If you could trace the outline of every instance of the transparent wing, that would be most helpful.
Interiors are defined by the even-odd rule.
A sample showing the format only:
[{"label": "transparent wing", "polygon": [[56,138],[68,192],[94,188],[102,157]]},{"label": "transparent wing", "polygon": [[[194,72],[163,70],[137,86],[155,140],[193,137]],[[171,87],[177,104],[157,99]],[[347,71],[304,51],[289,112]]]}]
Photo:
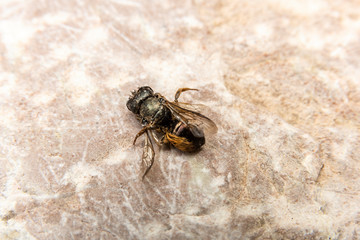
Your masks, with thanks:
[{"label": "transparent wing", "polygon": [[179,107],[192,111],[197,112],[201,112],[206,109],[209,108],[202,104],[196,104],[181,102],[173,102],[171,103],[179,106]]},{"label": "transparent wing", "polygon": [[165,104],[171,111],[177,119],[187,125],[193,125],[199,128],[204,131],[208,134],[213,134],[217,132],[217,126],[212,120],[193,109],[197,109],[203,105],[196,105],[185,103],[178,103],[166,101]]},{"label": "transparent wing", "polygon": [[148,131],[146,131],[143,153],[142,157],[142,161],[141,166],[143,174],[142,179],[143,179],[151,168],[153,164],[155,155],[155,152],[151,141],[150,136]]}]

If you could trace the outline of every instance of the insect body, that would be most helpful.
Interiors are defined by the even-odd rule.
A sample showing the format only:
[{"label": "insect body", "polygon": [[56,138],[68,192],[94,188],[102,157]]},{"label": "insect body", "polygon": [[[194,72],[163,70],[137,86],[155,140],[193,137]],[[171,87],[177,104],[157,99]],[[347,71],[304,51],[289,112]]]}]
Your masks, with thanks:
[{"label": "insect body", "polygon": [[[146,133],[144,149],[142,158],[142,162],[145,167],[143,177],[147,174],[153,163],[155,155],[152,143],[150,138],[154,139],[158,145],[169,144],[184,152],[193,152],[199,150],[205,143],[205,139],[204,130],[214,133],[218,130],[214,122],[200,113],[191,109],[193,105],[186,103],[181,103],[177,101],[182,92],[190,90],[198,90],[189,88],[179,88],[175,95],[175,99],[172,103],[158,93],[154,93],[152,89],[146,85],[133,92],[126,104],[128,109],[135,114],[137,118],[141,123],[143,127],[139,133],[135,137],[133,144],[135,144],[138,137]],[[157,135],[154,131],[161,135],[161,139],[158,139]]]}]

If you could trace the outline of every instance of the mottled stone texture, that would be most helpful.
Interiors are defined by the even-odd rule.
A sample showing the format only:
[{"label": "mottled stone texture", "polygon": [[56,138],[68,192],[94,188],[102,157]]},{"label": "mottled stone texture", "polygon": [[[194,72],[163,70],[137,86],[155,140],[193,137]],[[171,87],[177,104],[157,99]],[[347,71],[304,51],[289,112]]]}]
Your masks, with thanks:
[{"label": "mottled stone texture", "polygon": [[[213,0],[174,1],[92,0],[59,1],[45,0],[12,1],[2,0],[0,6],[0,239],[360,239],[360,233],[360,5],[358,1],[318,0],[217,1]],[[156,160],[145,180],[141,181],[140,166],[143,138],[134,147],[131,142],[141,126],[125,106],[130,91],[146,84],[171,99],[178,87],[195,87],[201,91],[184,93],[181,100],[210,106],[204,113],[217,123],[219,130],[197,154],[185,154],[175,149],[156,149]]]}]

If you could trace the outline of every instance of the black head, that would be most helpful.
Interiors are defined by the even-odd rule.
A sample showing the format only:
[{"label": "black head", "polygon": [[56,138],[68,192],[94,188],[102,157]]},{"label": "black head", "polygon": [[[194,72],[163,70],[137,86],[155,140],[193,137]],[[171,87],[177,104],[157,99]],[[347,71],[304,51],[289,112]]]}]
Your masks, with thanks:
[{"label": "black head", "polygon": [[140,87],[136,92],[134,91],[133,90],[132,94],[126,104],[127,108],[132,112],[136,114],[140,113],[139,112],[140,107],[143,101],[147,99],[149,97],[154,95],[154,93],[152,89],[148,86],[142,86],[144,87]]}]

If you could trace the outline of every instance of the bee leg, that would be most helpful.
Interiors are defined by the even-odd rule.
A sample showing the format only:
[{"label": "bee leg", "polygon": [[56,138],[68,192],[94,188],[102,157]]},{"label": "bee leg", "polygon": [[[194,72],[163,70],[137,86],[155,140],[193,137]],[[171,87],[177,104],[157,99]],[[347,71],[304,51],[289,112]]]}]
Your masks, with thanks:
[{"label": "bee leg", "polygon": [[154,131],[149,131],[152,137],[155,141],[158,146],[160,147],[164,144],[160,141],[162,140],[159,140],[157,136],[155,136],[157,135],[152,132]]},{"label": "bee leg", "polygon": [[135,145],[137,138],[141,136],[141,135],[145,133],[148,128],[148,126],[146,126],[140,130],[135,137],[134,142],[133,140],[133,145]]},{"label": "bee leg", "polygon": [[165,133],[164,135],[161,139],[160,141],[162,145],[170,145],[170,141],[169,141],[167,136]]},{"label": "bee leg", "polygon": [[198,89],[188,88],[179,88],[176,93],[175,95],[175,99],[174,102],[178,102],[178,98],[180,97],[181,93],[186,91],[191,90],[198,91]]},{"label": "bee leg", "polygon": [[144,134],[147,130],[153,130],[154,128],[152,123],[150,123],[150,124],[144,127],[139,131],[135,137],[134,142],[133,140],[133,145],[135,145],[137,138]]}]

